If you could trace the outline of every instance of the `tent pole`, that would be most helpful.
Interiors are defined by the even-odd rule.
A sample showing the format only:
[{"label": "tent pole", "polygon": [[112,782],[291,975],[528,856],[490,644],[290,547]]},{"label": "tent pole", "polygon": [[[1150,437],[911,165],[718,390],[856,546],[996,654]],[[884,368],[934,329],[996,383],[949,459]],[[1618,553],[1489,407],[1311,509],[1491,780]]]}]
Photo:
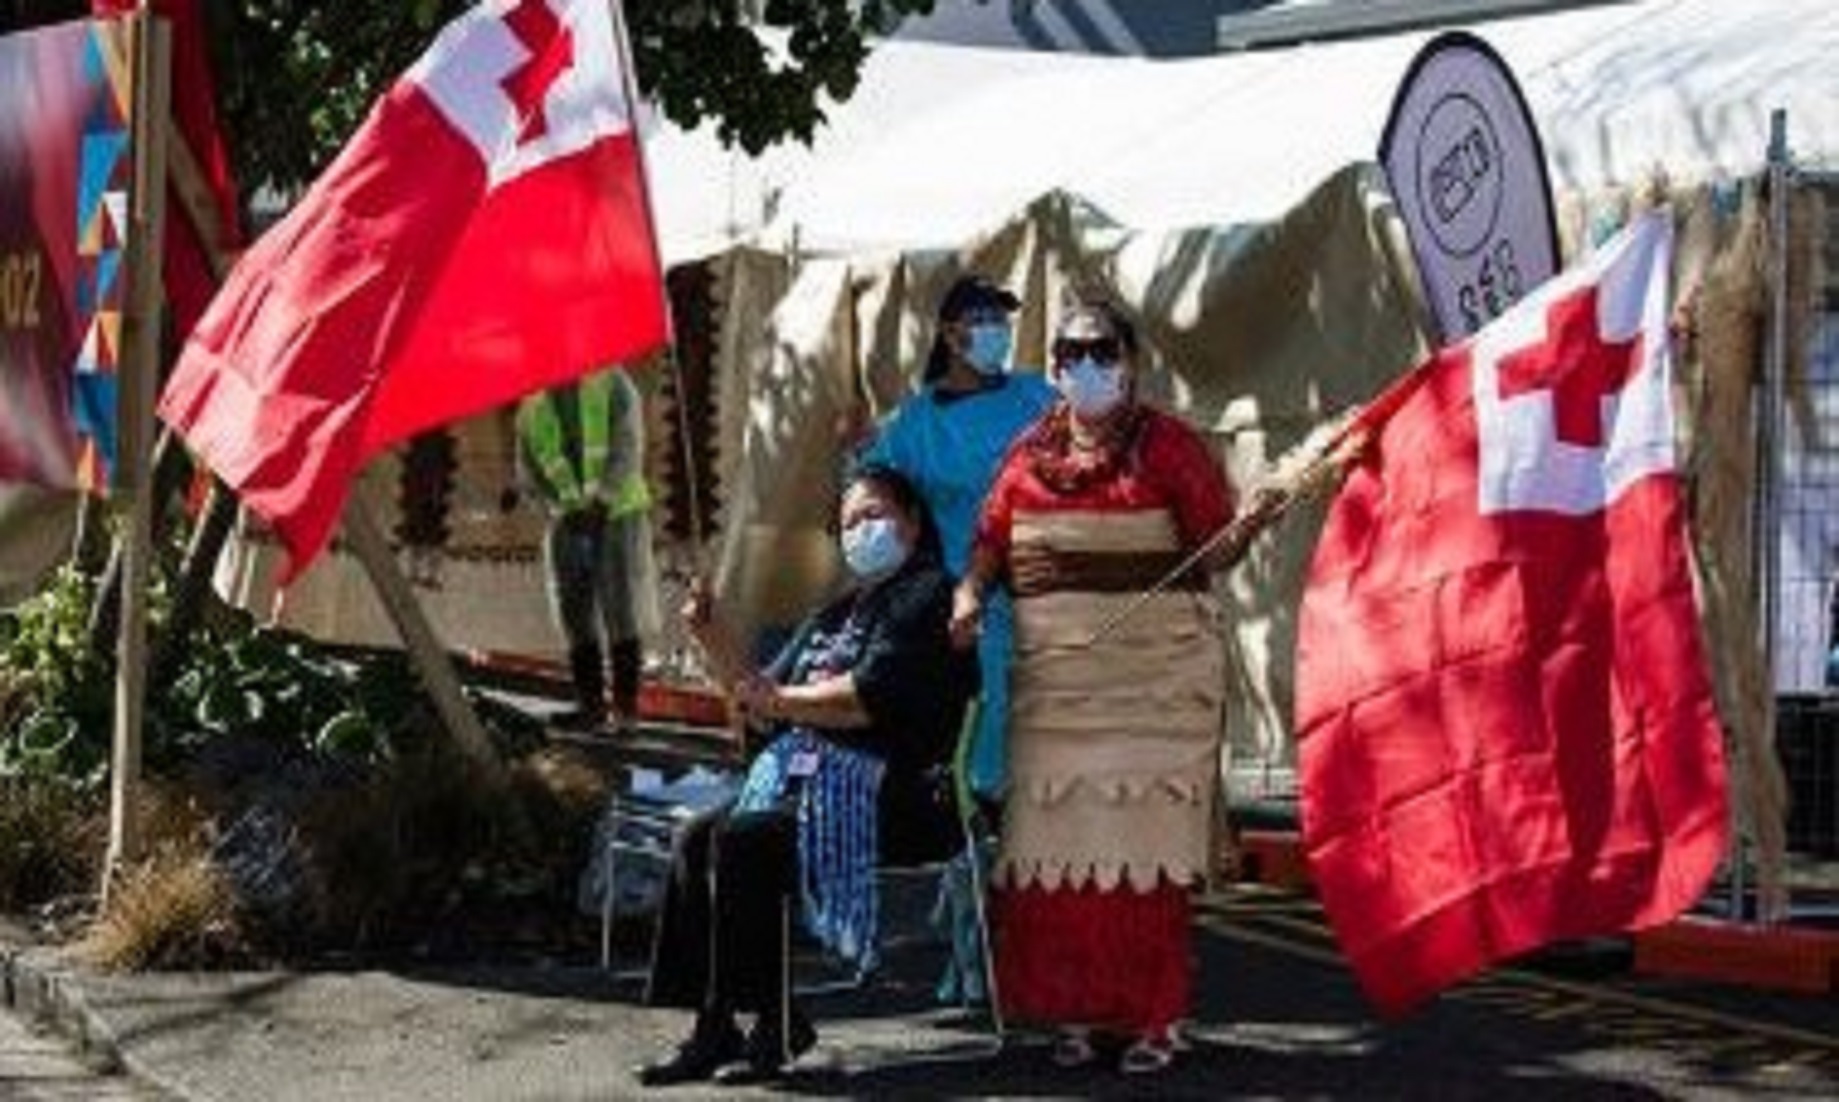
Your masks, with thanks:
[{"label": "tent pole", "polygon": [[124,312],[123,357],[119,366],[118,443],[114,475],[117,492],[127,505],[116,672],[110,777],[109,829],[101,892],[105,908],[124,864],[137,858],[141,847],[137,819],[145,704],[147,611],[152,535],[152,410],[159,359],[161,282],[160,268],[164,213],[166,120],[169,100],[170,38],[167,23],[141,10],[129,19],[133,58],[133,122],[134,173],[127,247],[128,297]]}]

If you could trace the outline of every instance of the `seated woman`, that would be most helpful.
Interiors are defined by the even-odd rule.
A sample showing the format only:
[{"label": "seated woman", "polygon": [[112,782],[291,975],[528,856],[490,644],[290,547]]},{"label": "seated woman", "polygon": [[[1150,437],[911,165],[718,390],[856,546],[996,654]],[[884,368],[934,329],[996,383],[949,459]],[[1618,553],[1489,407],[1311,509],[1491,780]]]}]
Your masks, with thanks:
[{"label": "seated woman", "polygon": [[[750,724],[778,733],[753,764],[736,802],[692,822],[679,837],[658,923],[647,1001],[698,1010],[694,1030],[672,1057],[639,1069],[641,1083],[656,1085],[709,1079],[738,1083],[772,1077],[815,1042],[815,1030],[792,1003],[786,980],[784,902],[796,893],[806,927],[821,943],[864,966],[874,961],[877,910],[875,865],[936,859],[950,852],[955,839],[949,787],[941,781],[976,677],[972,659],[950,646],[951,583],[940,564],[936,531],[911,484],[888,468],[866,467],[851,476],[841,500],[841,543],[854,584],[803,622],[777,659],[760,672],[749,671],[699,586],[684,609],[689,628]],[[757,1016],[744,1040],[735,1021],[737,1011]]]}]

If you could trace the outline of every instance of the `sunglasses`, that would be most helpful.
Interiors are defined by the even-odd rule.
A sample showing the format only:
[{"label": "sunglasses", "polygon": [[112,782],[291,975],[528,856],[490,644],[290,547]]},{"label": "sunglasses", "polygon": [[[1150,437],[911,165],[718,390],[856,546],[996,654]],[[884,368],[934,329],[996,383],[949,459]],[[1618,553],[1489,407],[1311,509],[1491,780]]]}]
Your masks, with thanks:
[{"label": "sunglasses", "polygon": [[1065,363],[1088,357],[1097,362],[1105,364],[1113,364],[1119,361],[1122,352],[1121,343],[1115,336],[1089,339],[1058,338],[1053,342],[1051,353],[1056,362]]}]

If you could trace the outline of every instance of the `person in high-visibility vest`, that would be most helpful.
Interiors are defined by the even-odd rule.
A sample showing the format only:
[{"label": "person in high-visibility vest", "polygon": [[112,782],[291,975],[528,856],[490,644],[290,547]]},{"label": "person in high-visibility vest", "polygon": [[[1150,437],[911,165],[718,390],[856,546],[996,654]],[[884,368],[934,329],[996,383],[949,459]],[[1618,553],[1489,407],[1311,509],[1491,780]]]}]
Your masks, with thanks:
[{"label": "person in high-visibility vest", "polygon": [[[636,722],[643,658],[639,618],[644,563],[648,562],[650,490],[644,476],[644,416],[641,396],[625,371],[615,368],[530,396],[520,403],[516,417],[520,481],[542,498],[550,519],[545,541],[551,607],[565,637],[577,708],[558,717],[560,724],[577,729],[595,728],[610,717],[617,728],[628,729]],[[606,703],[607,668],[602,654],[611,662],[612,717]]]}]

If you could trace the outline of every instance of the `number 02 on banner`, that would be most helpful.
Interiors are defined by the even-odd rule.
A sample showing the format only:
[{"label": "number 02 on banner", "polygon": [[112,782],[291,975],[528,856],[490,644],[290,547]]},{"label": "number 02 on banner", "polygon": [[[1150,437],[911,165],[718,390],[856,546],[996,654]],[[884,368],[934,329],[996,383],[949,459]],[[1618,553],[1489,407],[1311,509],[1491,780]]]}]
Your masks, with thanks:
[{"label": "number 02 on banner", "polygon": [[39,324],[39,300],[43,257],[37,252],[0,252],[0,330],[36,329]]}]

